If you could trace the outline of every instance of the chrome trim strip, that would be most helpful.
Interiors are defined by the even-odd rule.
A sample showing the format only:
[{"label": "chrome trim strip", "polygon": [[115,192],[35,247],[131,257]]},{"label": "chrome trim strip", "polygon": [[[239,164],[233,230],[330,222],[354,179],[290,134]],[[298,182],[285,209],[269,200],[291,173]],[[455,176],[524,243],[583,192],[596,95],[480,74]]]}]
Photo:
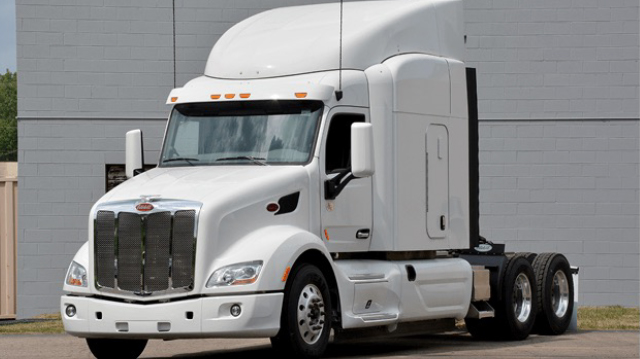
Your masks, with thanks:
[{"label": "chrome trim strip", "polygon": [[388,313],[383,313],[379,314],[365,315],[361,316],[361,319],[366,322],[380,321],[387,320],[394,320],[398,318],[398,314]]},{"label": "chrome trim strip", "polygon": [[350,276],[349,277],[350,280],[355,281],[364,281],[381,280],[385,280],[385,275],[383,274],[367,273],[369,274],[358,274]]}]

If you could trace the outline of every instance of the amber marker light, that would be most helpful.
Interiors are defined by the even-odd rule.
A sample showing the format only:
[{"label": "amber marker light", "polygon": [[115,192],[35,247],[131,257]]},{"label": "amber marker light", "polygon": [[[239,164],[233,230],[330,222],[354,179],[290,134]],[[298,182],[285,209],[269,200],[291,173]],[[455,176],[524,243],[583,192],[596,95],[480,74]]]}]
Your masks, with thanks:
[{"label": "amber marker light", "polygon": [[238,96],[240,96],[240,98],[246,99],[250,97],[252,95],[249,93],[242,93]]},{"label": "amber marker light", "polygon": [[305,98],[307,97],[307,93],[305,92],[296,92],[295,95],[296,98]]},{"label": "amber marker light", "polygon": [[210,97],[211,99],[216,100],[221,98],[221,95],[219,94],[212,94]]},{"label": "amber marker light", "polygon": [[252,278],[247,279],[243,279],[237,280],[232,284],[236,285],[242,285],[255,283],[257,279],[257,276]]},{"label": "amber marker light", "polygon": [[225,98],[228,99],[233,99],[235,96],[235,94],[225,94]]},{"label": "amber marker light", "polygon": [[176,102],[178,99],[178,97],[171,97],[171,102]]},{"label": "amber marker light", "polygon": [[284,273],[282,277],[282,282],[286,282],[290,272],[291,268],[292,267],[287,267],[284,272]]}]

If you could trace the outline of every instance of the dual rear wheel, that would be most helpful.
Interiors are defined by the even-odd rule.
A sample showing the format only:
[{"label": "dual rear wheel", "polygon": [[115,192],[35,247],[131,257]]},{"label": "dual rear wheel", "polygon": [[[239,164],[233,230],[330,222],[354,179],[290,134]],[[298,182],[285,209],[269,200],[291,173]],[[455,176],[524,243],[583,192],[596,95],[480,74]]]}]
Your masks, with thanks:
[{"label": "dual rear wheel", "polygon": [[469,331],[475,338],[495,340],[524,340],[530,333],[549,334],[557,335],[564,333],[570,324],[573,312],[573,283],[571,270],[568,261],[562,254],[554,253],[544,253],[537,256],[527,253],[518,253],[512,257],[507,264],[503,277],[501,299],[492,299],[490,303],[495,311],[495,317],[484,319],[465,319],[466,325]]}]

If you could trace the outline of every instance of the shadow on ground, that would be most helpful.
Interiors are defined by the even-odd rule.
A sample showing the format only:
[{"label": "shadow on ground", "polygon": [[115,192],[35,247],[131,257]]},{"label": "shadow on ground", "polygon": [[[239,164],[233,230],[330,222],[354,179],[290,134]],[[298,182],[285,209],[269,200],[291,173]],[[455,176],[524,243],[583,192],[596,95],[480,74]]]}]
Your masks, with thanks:
[{"label": "shadow on ground", "polygon": [[[466,333],[458,332],[445,334],[413,336],[390,338],[382,338],[335,343],[329,345],[323,357],[327,359],[332,358],[368,358],[415,355],[419,356],[458,352],[466,350],[484,350],[516,348],[525,345],[543,344],[553,341],[571,340],[570,338],[561,336],[546,336],[532,335],[524,341],[507,342],[501,341],[479,341],[474,339]],[[235,349],[204,351],[196,353],[175,355],[170,358],[208,358],[225,359],[283,357],[278,354],[268,345],[260,345]],[[154,359],[168,358],[170,357],[154,357]]]}]

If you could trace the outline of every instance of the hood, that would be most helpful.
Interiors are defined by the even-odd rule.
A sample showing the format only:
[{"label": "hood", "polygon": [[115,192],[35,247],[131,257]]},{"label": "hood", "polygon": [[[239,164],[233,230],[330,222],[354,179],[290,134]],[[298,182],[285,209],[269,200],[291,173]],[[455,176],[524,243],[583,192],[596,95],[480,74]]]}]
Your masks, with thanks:
[{"label": "hood", "polygon": [[307,177],[307,173],[303,166],[253,166],[215,166],[156,168],[146,172],[126,181],[110,191],[101,198],[98,204],[107,202],[138,199],[142,196],[157,197],[164,199],[175,199],[196,201],[205,203],[208,196],[225,197],[230,196],[240,191],[244,192],[249,188],[255,189],[259,188],[267,192],[275,189],[302,177]]}]

